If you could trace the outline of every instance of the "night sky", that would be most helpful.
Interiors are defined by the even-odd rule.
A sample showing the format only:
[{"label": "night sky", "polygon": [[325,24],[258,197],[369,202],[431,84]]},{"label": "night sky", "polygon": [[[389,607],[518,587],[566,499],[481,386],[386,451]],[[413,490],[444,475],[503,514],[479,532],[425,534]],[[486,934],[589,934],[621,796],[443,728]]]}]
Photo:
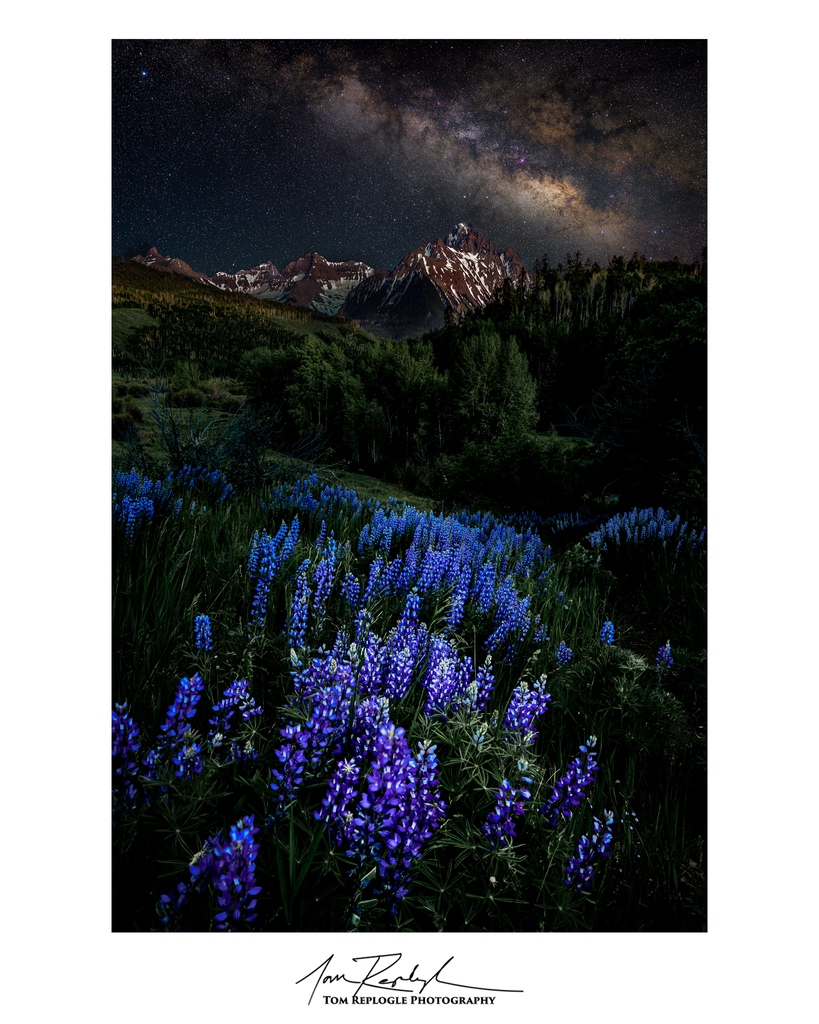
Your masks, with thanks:
[{"label": "night sky", "polygon": [[270,259],[280,267],[314,250],[331,260],[358,259],[389,270],[410,250],[447,232],[459,221],[471,222],[499,248],[515,247],[528,269],[547,252],[553,265],[575,251],[604,263],[613,255],[638,251],[654,259],[696,260],[706,242],[706,41],[427,41],[113,40],[113,252],[131,256],[148,244],[207,273],[245,269]]}]

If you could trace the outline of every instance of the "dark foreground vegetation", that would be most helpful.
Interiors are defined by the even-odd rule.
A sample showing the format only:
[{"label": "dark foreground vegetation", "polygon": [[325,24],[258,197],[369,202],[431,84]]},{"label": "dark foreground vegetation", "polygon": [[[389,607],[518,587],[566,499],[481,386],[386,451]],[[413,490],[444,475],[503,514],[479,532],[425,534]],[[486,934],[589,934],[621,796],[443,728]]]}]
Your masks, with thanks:
[{"label": "dark foreground vegetation", "polygon": [[352,324],[227,296],[126,263],[115,266],[113,625],[113,925],[116,930],[702,930],[705,926],[706,761],[704,455],[705,299],[701,267],[648,267],[638,259],[599,270],[577,260],[554,271],[540,266],[534,287],[509,287],[487,309],[415,341],[381,342]]}]

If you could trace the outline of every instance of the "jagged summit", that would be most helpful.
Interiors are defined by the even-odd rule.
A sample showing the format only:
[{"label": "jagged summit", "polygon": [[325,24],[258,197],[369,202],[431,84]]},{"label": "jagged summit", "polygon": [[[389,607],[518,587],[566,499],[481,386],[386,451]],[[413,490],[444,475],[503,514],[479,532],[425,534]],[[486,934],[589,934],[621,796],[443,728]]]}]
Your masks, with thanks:
[{"label": "jagged summit", "polygon": [[373,277],[367,284],[352,291],[341,310],[342,314],[395,335],[416,334],[442,325],[445,308],[450,307],[456,311],[485,305],[506,277],[516,279],[524,268],[520,256],[510,248],[501,253],[472,225],[461,222],[448,235],[445,242],[440,236],[433,242],[427,242],[406,255],[393,270],[379,278]]}]

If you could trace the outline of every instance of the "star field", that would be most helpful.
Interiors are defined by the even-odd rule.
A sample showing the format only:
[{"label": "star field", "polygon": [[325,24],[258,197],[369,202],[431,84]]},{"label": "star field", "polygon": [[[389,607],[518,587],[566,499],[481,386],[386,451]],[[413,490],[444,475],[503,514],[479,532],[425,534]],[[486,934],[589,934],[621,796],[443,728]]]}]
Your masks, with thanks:
[{"label": "star field", "polygon": [[553,264],[575,251],[600,261],[636,250],[654,259],[696,259],[706,242],[706,43],[702,41],[392,41],[113,40],[113,248],[117,255],[131,255],[148,243],[204,272],[238,270],[272,259],[280,268],[309,250],[333,260],[360,259],[379,268],[391,269],[407,251],[448,231],[458,221],[470,221],[500,249],[512,245],[529,267],[547,252]]}]

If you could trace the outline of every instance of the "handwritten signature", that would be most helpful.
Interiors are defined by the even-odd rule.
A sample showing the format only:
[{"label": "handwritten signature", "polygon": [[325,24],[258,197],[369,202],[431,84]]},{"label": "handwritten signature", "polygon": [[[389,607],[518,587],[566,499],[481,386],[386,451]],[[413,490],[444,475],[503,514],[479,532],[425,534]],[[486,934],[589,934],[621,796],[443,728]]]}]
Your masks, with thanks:
[{"label": "handwritten signature", "polygon": [[[419,976],[420,965],[416,963],[408,974],[392,973],[404,956],[400,952],[351,958],[353,963],[369,962],[369,967],[363,967],[354,973],[364,976],[348,977],[345,972],[338,973],[330,968],[335,955],[331,955],[310,972],[298,980],[296,984],[315,979],[308,1001],[309,1006],[319,987],[329,986],[340,982],[355,986],[355,991],[351,993],[352,1002],[376,1002],[374,998],[361,995],[363,989],[376,989],[383,992],[412,994],[411,1002],[415,1002],[433,982],[452,988],[465,989],[476,992],[515,993],[524,991],[520,989],[507,989],[470,985],[446,979],[442,975],[455,958],[451,956],[432,974],[427,977]],[[461,1001],[494,1003],[494,997],[476,997],[456,1001]],[[325,1002],[347,1002],[347,997],[324,995]],[[447,1002],[457,1000],[448,998]]]}]

